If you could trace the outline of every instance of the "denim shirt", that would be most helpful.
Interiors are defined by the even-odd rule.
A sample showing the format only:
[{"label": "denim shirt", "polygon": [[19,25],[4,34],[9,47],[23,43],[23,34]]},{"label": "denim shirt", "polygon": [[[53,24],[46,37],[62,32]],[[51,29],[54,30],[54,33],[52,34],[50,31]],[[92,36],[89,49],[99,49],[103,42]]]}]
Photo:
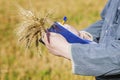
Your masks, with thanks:
[{"label": "denim shirt", "polygon": [[104,75],[109,75],[120,74],[120,0],[108,0],[108,2],[103,10],[101,14],[101,20],[93,24],[89,27],[84,30],[92,34],[94,38],[94,42],[95,41],[99,44],[81,44],[77,43],[71,44],[71,54],[73,73],[83,75],[97,76]]}]

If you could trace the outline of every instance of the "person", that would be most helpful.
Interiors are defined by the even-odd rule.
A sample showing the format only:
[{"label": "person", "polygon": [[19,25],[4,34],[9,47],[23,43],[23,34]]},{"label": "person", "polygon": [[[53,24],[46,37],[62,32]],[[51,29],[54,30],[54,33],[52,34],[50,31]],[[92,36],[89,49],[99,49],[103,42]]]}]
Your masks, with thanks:
[{"label": "person", "polygon": [[[45,44],[45,45],[51,53],[57,56],[61,56],[71,60],[72,64],[72,69],[74,74],[91,76],[95,76],[96,78],[96,80],[120,80],[120,0],[108,0],[108,1],[101,14],[101,20],[98,21],[93,24],[87,28],[82,32],[80,30],[79,36],[83,38],[92,40],[90,36],[87,33],[89,33],[93,36],[93,41],[97,42],[97,44],[88,44],[72,43],[68,43],[64,37],[62,35],[51,32],[49,37],[50,41],[49,43],[46,34],[44,35],[42,39]],[[86,33],[84,32],[88,32]]]}]

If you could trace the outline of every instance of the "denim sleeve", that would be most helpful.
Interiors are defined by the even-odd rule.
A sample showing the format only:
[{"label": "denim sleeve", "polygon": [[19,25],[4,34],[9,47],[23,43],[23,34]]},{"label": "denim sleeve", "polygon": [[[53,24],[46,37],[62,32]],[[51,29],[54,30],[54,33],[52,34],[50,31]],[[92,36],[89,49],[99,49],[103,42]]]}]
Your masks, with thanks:
[{"label": "denim sleeve", "polygon": [[95,42],[98,42],[100,37],[100,32],[101,34],[102,27],[104,23],[105,15],[106,17],[107,10],[109,7],[111,0],[108,0],[108,2],[101,13],[101,20],[98,21],[88,27],[89,28],[83,29],[93,35],[93,38]]},{"label": "denim sleeve", "polygon": [[98,42],[100,37],[100,32],[101,34],[102,27],[104,20],[99,20],[101,21],[98,21],[87,28],[83,30],[87,32],[88,32],[93,36],[93,40],[96,42]]},{"label": "denim sleeve", "polygon": [[108,46],[106,46],[103,44],[72,44],[71,47],[71,57],[73,72],[75,74],[85,75],[92,76],[96,76],[105,75],[103,74],[107,75],[120,73],[120,40],[116,40],[112,41]]}]

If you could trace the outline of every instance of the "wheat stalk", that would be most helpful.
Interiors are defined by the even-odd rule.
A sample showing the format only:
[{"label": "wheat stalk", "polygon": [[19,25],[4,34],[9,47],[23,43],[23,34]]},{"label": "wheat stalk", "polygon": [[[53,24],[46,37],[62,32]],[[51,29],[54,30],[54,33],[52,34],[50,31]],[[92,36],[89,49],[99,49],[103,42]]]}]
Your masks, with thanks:
[{"label": "wheat stalk", "polygon": [[47,21],[49,21],[48,17],[50,16],[50,13],[47,13],[45,16],[41,17],[37,17],[32,11],[28,10],[25,9],[20,6],[16,6],[18,7],[18,11],[20,20],[20,23],[17,29],[16,30],[17,35],[18,37],[18,41],[21,42],[25,42],[26,48],[29,48],[32,42],[35,41],[36,46],[37,48],[39,44],[37,43],[39,43],[39,39],[41,38],[44,33],[48,32],[47,30],[46,32],[48,25],[47,26],[48,22],[50,25],[54,23],[50,23]]}]

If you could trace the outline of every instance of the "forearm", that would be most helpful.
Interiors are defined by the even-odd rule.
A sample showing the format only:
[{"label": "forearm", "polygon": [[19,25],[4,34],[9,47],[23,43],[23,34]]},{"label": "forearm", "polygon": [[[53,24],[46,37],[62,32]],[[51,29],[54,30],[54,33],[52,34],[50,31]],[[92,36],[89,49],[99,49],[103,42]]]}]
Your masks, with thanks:
[{"label": "forearm", "polygon": [[120,50],[116,44],[116,42],[114,42],[110,44],[109,47],[105,47],[105,45],[99,44],[83,44],[85,45],[79,44],[72,44],[71,47],[71,58],[73,66],[73,72],[76,74],[84,75],[97,76],[105,74],[111,74],[117,71],[120,71],[119,67],[120,65],[120,56],[119,58],[120,54]]}]

